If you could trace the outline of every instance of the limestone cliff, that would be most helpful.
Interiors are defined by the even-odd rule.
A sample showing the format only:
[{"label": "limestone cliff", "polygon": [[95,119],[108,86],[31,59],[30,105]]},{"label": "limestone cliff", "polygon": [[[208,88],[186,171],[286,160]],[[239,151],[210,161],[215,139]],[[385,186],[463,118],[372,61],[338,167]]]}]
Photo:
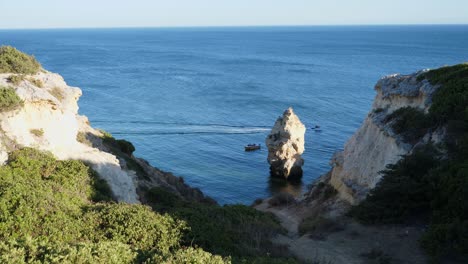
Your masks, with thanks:
[{"label": "limestone cliff", "polygon": [[338,192],[339,197],[354,205],[364,198],[368,191],[378,183],[381,176],[379,172],[386,168],[386,165],[395,163],[404,155],[409,153],[419,144],[431,141],[437,142],[442,139],[444,131],[429,131],[420,141],[408,143],[399,135],[394,132],[388,118],[391,113],[403,107],[414,107],[427,112],[431,104],[432,93],[439,87],[434,87],[426,80],[418,80],[418,77],[423,71],[409,75],[401,75],[397,74],[384,77],[374,86],[377,93],[371,110],[362,125],[346,144],[343,151],[335,153],[331,161],[332,168],[329,182]]},{"label": "limestone cliff", "polygon": [[304,151],[304,141],[305,127],[295,113],[294,113],[292,108],[288,108],[276,121],[270,133],[266,139],[266,145],[268,148],[268,161],[270,165],[270,169],[272,176],[288,178],[298,177],[302,176],[302,166],[304,161],[301,155]]},{"label": "limestone cliff", "polygon": [[106,180],[110,187],[116,200],[131,203],[139,203],[141,199],[141,189],[162,186],[188,199],[213,202],[207,198],[197,189],[193,189],[184,183],[182,179],[171,174],[160,171],[150,166],[146,161],[136,158],[130,153],[125,153],[115,148],[103,138],[107,137],[100,131],[90,126],[87,117],[78,114],[78,100],[82,93],[79,88],[68,86],[60,75],[43,70],[36,74],[21,76],[21,81],[15,84],[9,79],[16,74],[0,74],[0,87],[12,87],[16,93],[23,101],[23,105],[18,109],[4,112],[0,112],[0,163],[5,163],[10,151],[24,147],[31,147],[51,152],[59,159],[71,159],[82,160],[98,173],[100,177]]}]

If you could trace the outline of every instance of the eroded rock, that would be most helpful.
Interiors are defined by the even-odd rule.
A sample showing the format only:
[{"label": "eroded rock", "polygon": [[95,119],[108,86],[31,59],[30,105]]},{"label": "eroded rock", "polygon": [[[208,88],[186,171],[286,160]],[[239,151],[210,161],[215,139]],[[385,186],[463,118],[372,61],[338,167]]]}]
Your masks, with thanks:
[{"label": "eroded rock", "polygon": [[298,117],[294,112],[292,108],[288,108],[276,121],[270,133],[266,139],[266,145],[268,149],[268,161],[270,165],[270,172],[273,177],[282,177],[287,179],[291,179],[301,177],[303,172],[302,168],[304,161],[301,155],[304,151],[304,137],[306,129]]}]

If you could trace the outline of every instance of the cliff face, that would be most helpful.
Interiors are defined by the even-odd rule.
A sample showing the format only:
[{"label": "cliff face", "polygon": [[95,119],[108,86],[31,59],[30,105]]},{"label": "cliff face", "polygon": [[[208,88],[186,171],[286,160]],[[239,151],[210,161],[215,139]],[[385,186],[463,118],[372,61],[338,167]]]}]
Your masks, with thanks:
[{"label": "cliff face", "polygon": [[364,198],[370,189],[374,187],[380,180],[379,172],[385,169],[386,165],[395,163],[404,155],[409,153],[419,144],[431,141],[438,142],[442,139],[444,131],[430,131],[417,142],[408,143],[400,136],[394,133],[388,120],[390,114],[403,107],[414,107],[427,112],[431,104],[432,93],[439,87],[434,87],[426,80],[419,81],[417,77],[423,72],[419,72],[409,75],[390,75],[379,80],[375,87],[377,93],[371,110],[362,125],[346,144],[343,151],[335,153],[331,161],[332,168],[330,179],[330,183],[338,192],[339,197],[354,205]]},{"label": "cliff face", "polygon": [[298,177],[302,176],[302,166],[304,161],[301,155],[304,151],[304,136],[306,128],[305,127],[294,112],[292,108],[288,108],[276,121],[270,133],[266,139],[266,144],[268,148],[268,161],[270,165],[270,169],[272,176],[288,178]]}]

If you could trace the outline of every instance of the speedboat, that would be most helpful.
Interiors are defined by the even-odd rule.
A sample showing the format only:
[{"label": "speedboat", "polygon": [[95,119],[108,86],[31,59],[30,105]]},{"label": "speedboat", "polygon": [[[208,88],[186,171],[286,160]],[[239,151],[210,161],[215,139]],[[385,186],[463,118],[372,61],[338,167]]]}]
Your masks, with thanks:
[{"label": "speedboat", "polygon": [[245,151],[252,151],[259,150],[261,148],[260,144],[256,145],[258,144],[249,144],[245,146]]}]

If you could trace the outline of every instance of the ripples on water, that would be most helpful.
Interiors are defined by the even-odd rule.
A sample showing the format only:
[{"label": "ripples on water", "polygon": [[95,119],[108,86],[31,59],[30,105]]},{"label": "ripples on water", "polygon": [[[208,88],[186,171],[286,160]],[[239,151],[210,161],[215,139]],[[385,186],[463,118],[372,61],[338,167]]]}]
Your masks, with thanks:
[{"label": "ripples on water", "polygon": [[[369,109],[374,95],[373,86],[382,75],[398,72],[409,73],[420,69],[468,61],[468,26],[419,26],[391,27],[315,27],[166,29],[36,30],[0,31],[0,44],[10,44],[36,56],[48,70],[60,73],[70,85],[81,87],[84,93],[80,101],[80,112],[88,116],[93,126],[103,128],[119,138],[125,138],[133,142],[137,148],[136,154],[148,160],[153,165],[184,177],[188,183],[199,188],[222,203],[250,203],[257,198],[284,191],[300,195],[311,181],[330,169],[328,163],[334,151],[342,148],[344,143],[359,126]],[[320,124],[322,132],[307,131],[303,184],[291,184],[270,180],[265,148],[255,152],[244,152],[243,146],[249,143],[264,143],[265,137],[279,115],[289,106],[293,106],[296,112],[308,128]]]}]

